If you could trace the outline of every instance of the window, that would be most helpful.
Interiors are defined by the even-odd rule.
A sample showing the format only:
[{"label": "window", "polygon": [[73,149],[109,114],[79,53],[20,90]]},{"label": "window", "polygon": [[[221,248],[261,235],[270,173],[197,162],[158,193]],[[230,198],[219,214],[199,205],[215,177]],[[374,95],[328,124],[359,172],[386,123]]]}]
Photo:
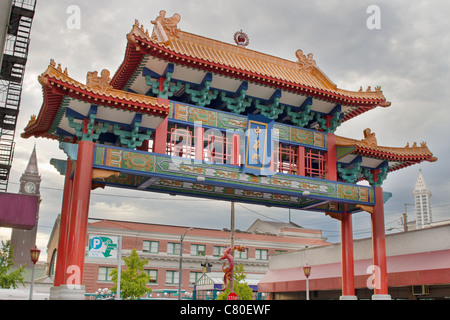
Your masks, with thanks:
[{"label": "window", "polygon": [[160,252],[159,251],[159,242],[157,241],[143,241],[143,252],[156,253]]},{"label": "window", "polygon": [[297,164],[298,158],[297,149],[298,147],[293,145],[285,144],[280,143],[279,145],[274,145],[273,161],[274,165],[274,171],[282,173],[293,174],[297,174]]},{"label": "window", "polygon": [[158,272],[157,270],[152,270],[146,269],[145,272],[151,277],[149,281],[149,283],[154,284],[158,283],[157,282],[157,278]]},{"label": "window", "polygon": [[195,147],[193,144],[193,134],[194,130],[192,127],[175,124],[170,126],[168,133],[169,140],[166,147],[166,151],[168,155],[187,158],[195,158]]},{"label": "window", "polygon": [[326,170],[325,162],[326,162],[324,151],[293,145],[282,143],[274,146],[273,159],[273,170],[281,173],[292,174],[323,179],[325,178]]},{"label": "window", "polygon": [[190,272],[190,276],[189,283],[191,284],[195,284],[198,280],[203,274],[202,272]]},{"label": "window", "polygon": [[180,253],[180,244],[178,243],[168,243],[167,248],[167,254],[175,255],[179,255]]},{"label": "window", "polygon": [[237,259],[248,259],[248,248],[246,248],[244,252],[239,251],[235,250],[234,252],[236,260]]},{"label": "window", "polygon": [[325,158],[322,151],[311,149],[305,148],[305,176],[313,177],[315,178],[324,179],[325,177]]},{"label": "window", "polygon": [[116,268],[110,267],[99,267],[98,276],[98,280],[99,282],[106,281],[112,281],[112,276],[110,276],[110,272]]},{"label": "window", "polygon": [[205,256],[205,245],[201,245],[193,244],[191,246],[191,255],[196,256]]},{"label": "window", "polygon": [[232,164],[233,159],[232,152],[233,145],[232,144],[233,140],[232,136],[229,135],[216,129],[209,129],[204,132],[204,142],[206,143],[206,147],[204,151],[204,160],[216,163],[225,164],[223,163]]},{"label": "window", "polygon": [[213,249],[213,256],[217,257],[222,255],[223,254],[223,250],[224,250],[228,247],[224,246],[214,246]]},{"label": "window", "polygon": [[258,260],[268,260],[268,250],[260,249],[256,249],[255,252],[255,259]]},{"label": "window", "polygon": [[166,284],[178,284],[179,280],[179,271],[166,271]]}]

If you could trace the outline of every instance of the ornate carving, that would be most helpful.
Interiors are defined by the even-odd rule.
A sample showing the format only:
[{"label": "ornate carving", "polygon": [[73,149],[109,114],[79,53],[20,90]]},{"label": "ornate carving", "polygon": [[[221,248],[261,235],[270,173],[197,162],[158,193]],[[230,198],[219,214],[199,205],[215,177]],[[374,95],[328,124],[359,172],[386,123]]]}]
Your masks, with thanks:
[{"label": "ornate carving", "polygon": [[110,76],[110,71],[104,68],[101,72],[101,76],[99,77],[97,71],[92,72],[88,72],[87,75],[86,86],[89,87],[94,90],[98,90],[100,93],[104,93],[108,91],[109,90],[113,89],[111,85],[110,84],[111,79]]},{"label": "ornate carving", "polygon": [[31,115],[30,119],[27,125],[27,127],[36,122],[36,118],[37,118],[35,114],[34,114],[32,115]]},{"label": "ornate carving", "polygon": [[120,172],[119,171],[115,171],[103,169],[100,169],[94,168],[92,174],[93,181],[94,180],[101,179],[103,180],[108,178],[112,176],[114,176],[118,177],[120,174]]},{"label": "ornate carving", "polygon": [[[381,86],[377,86],[376,85],[374,93],[375,92],[382,93]],[[373,92],[371,86],[368,86],[366,90],[366,92]],[[363,89],[361,85],[360,88],[358,91],[359,92],[363,92]],[[390,106],[390,103],[389,104]]]},{"label": "ornate carving", "polygon": [[371,214],[375,213],[374,212],[374,206],[358,204],[356,204],[356,207],[362,210]]},{"label": "ornate carving", "polygon": [[329,212],[325,211],[325,215],[337,220],[342,221],[342,214],[334,212]]},{"label": "ornate carving", "polygon": [[303,53],[303,51],[299,49],[299,50],[296,51],[296,56],[298,59],[298,63],[300,66],[300,71],[309,72],[311,72],[314,68],[316,65],[315,59],[314,61],[312,52],[305,56]]},{"label": "ornate carving", "polygon": [[248,46],[249,42],[250,42],[249,39],[248,35],[242,31],[242,28],[241,30],[235,33],[234,36],[234,40],[237,45],[241,47],[245,47]]},{"label": "ornate carving", "polygon": [[372,170],[368,168],[365,168],[362,170],[363,176],[369,183],[372,187],[381,187],[381,186],[387,177],[387,176],[389,172],[389,168],[386,166],[379,169],[376,169]]},{"label": "ornate carving", "polygon": [[375,133],[372,133],[370,128],[368,128],[363,131],[364,133],[364,138],[361,142],[365,144],[370,147],[376,147],[377,145],[377,140],[375,136]]},{"label": "ornate carving", "polygon": [[181,19],[181,16],[177,13],[176,13],[170,18],[166,18],[166,12],[165,10],[161,10],[158,17],[154,20],[150,22],[155,25],[155,27],[154,32],[160,41],[166,40],[164,39],[160,39],[160,37],[165,35],[162,35],[158,35],[158,31],[164,31],[164,32],[166,36],[174,36],[178,38],[181,30],[177,28],[177,26]]},{"label": "ornate carving", "polygon": [[356,184],[361,173],[361,159],[360,161],[356,161],[356,162],[353,168],[344,168],[343,169],[342,164],[338,163],[337,166],[337,170],[339,174],[343,181],[348,183],[355,184]]}]

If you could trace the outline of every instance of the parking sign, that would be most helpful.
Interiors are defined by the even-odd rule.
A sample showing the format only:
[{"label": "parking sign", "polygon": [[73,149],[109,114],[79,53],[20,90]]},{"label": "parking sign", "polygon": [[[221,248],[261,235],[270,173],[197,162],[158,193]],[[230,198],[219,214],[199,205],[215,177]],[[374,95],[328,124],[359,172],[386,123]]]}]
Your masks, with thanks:
[{"label": "parking sign", "polygon": [[88,257],[93,258],[117,259],[118,254],[118,250],[119,236],[91,235],[89,237],[89,246]]}]

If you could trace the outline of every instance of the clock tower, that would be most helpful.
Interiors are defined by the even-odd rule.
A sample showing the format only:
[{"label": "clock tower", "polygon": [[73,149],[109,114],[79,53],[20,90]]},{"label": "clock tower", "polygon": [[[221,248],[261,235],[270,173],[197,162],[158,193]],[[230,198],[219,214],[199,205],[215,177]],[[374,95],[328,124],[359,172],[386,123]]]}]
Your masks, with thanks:
[{"label": "clock tower", "polygon": [[[39,211],[39,207],[36,213],[36,225],[31,230],[17,229],[12,229],[11,240],[11,244],[15,246],[14,252],[15,260],[14,266],[25,265],[30,268],[33,264],[30,257],[30,250],[34,248],[36,241]],[[39,172],[37,162],[36,147],[35,145],[26,168],[20,179],[20,185],[19,194],[32,195],[38,196],[40,199],[40,186],[41,178]]]}]

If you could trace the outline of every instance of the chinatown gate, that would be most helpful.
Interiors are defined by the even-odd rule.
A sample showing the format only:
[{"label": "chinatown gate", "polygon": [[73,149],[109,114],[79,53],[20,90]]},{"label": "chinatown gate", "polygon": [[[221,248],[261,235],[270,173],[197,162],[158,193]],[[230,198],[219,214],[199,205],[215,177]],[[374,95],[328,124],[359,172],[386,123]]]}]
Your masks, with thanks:
[{"label": "chinatown gate", "polygon": [[[387,277],[382,184],[390,172],[424,161],[436,161],[425,143],[398,148],[378,146],[375,134],[366,129],[361,140],[337,136],[333,133],[339,125],[375,108],[389,106],[380,88],[352,91],[339,89],[317,66],[310,53],[306,57],[300,49],[295,52],[297,61],[291,61],[247,49],[248,39],[244,32],[235,33],[235,44],[229,44],[182,31],[178,27],[181,17],[177,13],[168,19],[163,10],[152,24],[152,34],[136,21],[128,35],[124,61],[113,76],[106,70],[87,73],[86,85],[69,77],[67,69],[51,60],[47,70],[38,78],[43,90],[43,104],[37,117],[33,115],[21,136],[25,138],[42,137],[58,140],[68,159],[51,159],[52,163],[65,178],[61,223],[54,285],[51,299],[84,299],[83,272],[90,193],[95,188],[116,187],[148,191],[321,212],[341,221],[342,259],[342,298],[355,298],[352,226],[352,215],[364,211],[371,213],[373,236],[373,264],[379,268],[373,299],[389,299]],[[369,181],[367,186],[356,183],[363,180]]]}]

